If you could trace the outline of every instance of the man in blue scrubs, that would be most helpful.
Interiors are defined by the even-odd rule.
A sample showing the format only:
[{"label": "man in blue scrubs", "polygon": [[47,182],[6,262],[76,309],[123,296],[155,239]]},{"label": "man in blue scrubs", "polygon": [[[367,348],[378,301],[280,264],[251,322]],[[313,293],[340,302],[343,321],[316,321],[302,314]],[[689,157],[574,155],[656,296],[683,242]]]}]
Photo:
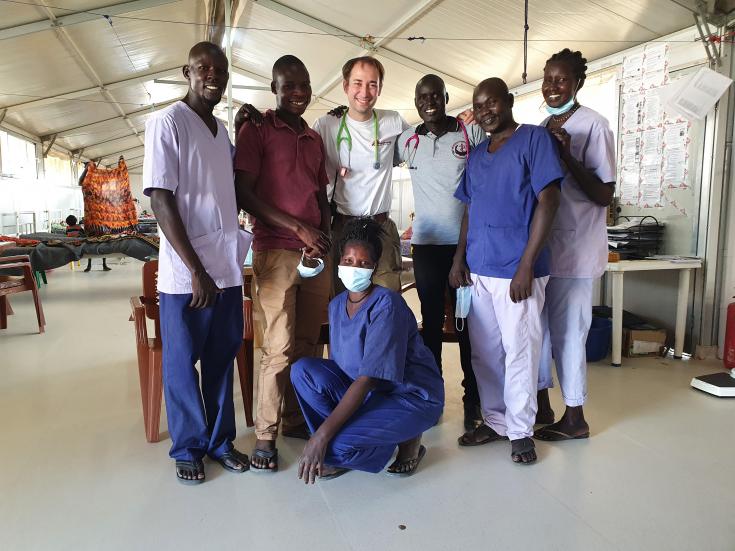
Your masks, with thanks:
[{"label": "man in blue scrubs", "polygon": [[513,462],[527,464],[537,460],[532,435],[537,406],[536,391],[540,353],[543,335],[541,318],[549,272],[549,253],[545,245],[560,199],[559,183],[564,175],[559,159],[558,145],[547,129],[532,125],[520,125],[513,120],[513,99],[502,79],[492,78],[479,83],[473,94],[474,119],[491,136],[471,152],[463,181],[454,196],[467,204],[450,278],[452,286],[473,285],[472,300],[468,321],[472,351],[472,363],[478,385],[484,424],[459,438],[460,445],[473,446],[503,439],[511,439]]}]

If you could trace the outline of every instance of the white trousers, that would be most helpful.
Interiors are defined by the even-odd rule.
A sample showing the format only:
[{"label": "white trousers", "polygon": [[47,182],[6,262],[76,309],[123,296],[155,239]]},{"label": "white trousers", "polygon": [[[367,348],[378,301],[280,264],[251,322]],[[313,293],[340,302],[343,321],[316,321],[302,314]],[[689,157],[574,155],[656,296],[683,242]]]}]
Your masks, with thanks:
[{"label": "white trousers", "polygon": [[511,301],[509,291],[511,280],[488,277],[471,274],[473,285],[472,302],[468,319],[468,325],[472,351],[472,365],[476,376],[484,422],[499,434],[514,440],[532,436],[537,408],[537,392],[538,370],[543,334],[541,317],[544,303],[545,289],[549,277],[536,278],[533,282],[532,296],[516,304]]},{"label": "white trousers", "polygon": [[551,277],[546,288],[546,302],[543,312],[544,335],[539,372],[538,390],[553,387],[552,364],[552,353],[557,371],[557,375],[565,404],[570,407],[582,406],[587,398],[586,361],[586,341],[592,319],[592,302],[593,278],[561,278]]}]

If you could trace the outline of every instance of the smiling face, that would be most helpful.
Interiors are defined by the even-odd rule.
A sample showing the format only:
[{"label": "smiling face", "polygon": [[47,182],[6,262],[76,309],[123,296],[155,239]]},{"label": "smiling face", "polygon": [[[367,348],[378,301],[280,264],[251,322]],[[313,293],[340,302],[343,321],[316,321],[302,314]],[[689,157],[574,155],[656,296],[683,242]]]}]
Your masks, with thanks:
[{"label": "smiling face", "polygon": [[183,67],[183,73],[190,86],[190,93],[192,93],[203,102],[213,107],[220,102],[229,78],[227,58],[221,50],[202,47],[191,51],[188,65]]},{"label": "smiling face", "polygon": [[363,242],[349,241],[345,246],[339,264],[343,266],[370,269],[374,269],[377,263],[372,247]]},{"label": "smiling face", "polygon": [[425,77],[417,84],[415,92],[415,105],[419,115],[422,120],[427,123],[438,122],[442,120],[446,117],[446,103],[447,99],[446,90],[443,82],[438,78]]},{"label": "smiling face", "polygon": [[500,79],[489,79],[479,84],[473,93],[473,108],[475,119],[484,131],[488,133],[499,133],[506,129],[513,121],[512,109],[513,103],[513,96],[509,94],[505,85]]},{"label": "smiling face", "polygon": [[310,103],[312,92],[309,73],[303,65],[297,64],[292,64],[277,70],[274,74],[274,79],[271,85],[271,89],[276,96],[277,104],[277,108],[288,112],[297,116],[302,116]]},{"label": "smiling face", "polygon": [[562,61],[549,61],[544,68],[544,75],[541,89],[545,102],[551,107],[559,107],[565,105],[576,93],[579,87],[579,82],[573,73],[569,64]]},{"label": "smiling face", "polygon": [[352,68],[348,79],[343,80],[343,88],[348,100],[350,113],[364,120],[372,116],[372,110],[377,101],[381,91],[380,75],[378,70],[375,66],[365,63],[356,63]]}]

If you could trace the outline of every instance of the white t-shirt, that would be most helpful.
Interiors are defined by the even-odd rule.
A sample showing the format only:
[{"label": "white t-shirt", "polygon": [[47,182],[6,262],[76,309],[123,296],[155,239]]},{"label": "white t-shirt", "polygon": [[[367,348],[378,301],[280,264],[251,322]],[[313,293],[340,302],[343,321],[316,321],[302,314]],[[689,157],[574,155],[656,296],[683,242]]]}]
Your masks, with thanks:
[{"label": "white t-shirt", "polygon": [[[205,269],[220,289],[243,285],[242,268],[249,246],[247,234],[239,230],[235,193],[231,143],[222,122],[217,121],[217,136],[213,135],[203,120],[184,102],[180,101],[154,114],[146,121],[144,166],[143,175],[144,193],[150,197],[152,189],[165,189],[173,192],[180,216],[190,241]],[[158,274],[158,291],[171,294],[187,294],[192,292],[190,272],[161,231]]]},{"label": "white t-shirt", "polygon": [[[352,147],[350,152],[347,141],[341,141],[339,151],[336,144],[341,118],[326,114],[314,122],[313,128],[322,138],[325,147],[327,175],[330,181],[327,190],[329,199],[334,198],[338,213],[354,216],[388,213],[391,208],[391,179],[395,144],[398,136],[409,126],[397,111],[374,110],[378,117],[378,146],[380,167],[375,169],[375,133],[373,117],[364,122],[354,121],[348,114],[345,121],[352,140]],[[344,178],[338,174],[342,166],[351,168]]]},{"label": "white t-shirt", "polygon": [[[601,276],[606,269],[608,254],[606,219],[606,208],[592,201],[579,186],[568,169],[561,185],[561,201],[548,242],[551,254],[551,277],[594,278]],[[615,150],[613,135],[608,122],[602,115],[587,107],[582,106],[561,126],[571,137],[570,154],[605,183],[614,182],[616,177]],[[547,126],[548,118],[541,124]]]}]

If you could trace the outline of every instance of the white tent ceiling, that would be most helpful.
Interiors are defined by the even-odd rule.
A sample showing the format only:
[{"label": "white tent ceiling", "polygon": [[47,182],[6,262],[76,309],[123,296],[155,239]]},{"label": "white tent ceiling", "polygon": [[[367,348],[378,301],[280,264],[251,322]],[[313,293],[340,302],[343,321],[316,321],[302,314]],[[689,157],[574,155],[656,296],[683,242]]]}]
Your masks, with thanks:
[{"label": "white tent ceiling", "polygon": [[[0,122],[48,142],[55,136],[55,144],[93,159],[115,160],[121,152],[135,165],[141,162],[144,121],[150,112],[184,96],[185,86],[157,83],[153,80],[183,81],[180,68],[190,47],[207,36],[207,15],[214,0],[0,0]],[[522,83],[524,0],[373,0],[369,4],[334,0],[241,0],[233,18],[233,85],[268,86],[271,64],[286,52],[299,56],[309,68],[315,97],[305,117],[309,122],[343,101],[340,67],[349,58],[365,54],[375,55],[387,67],[385,84],[378,107],[401,110],[407,120],[415,120],[412,89],[419,78],[430,71],[444,76],[453,108],[470,103],[473,85],[488,76],[501,76],[511,87]],[[563,47],[581,50],[590,61],[693,25],[694,0],[529,0],[528,79],[540,77],[545,59]],[[274,106],[271,92],[235,88],[232,98],[238,103],[249,102],[263,109]]]}]

